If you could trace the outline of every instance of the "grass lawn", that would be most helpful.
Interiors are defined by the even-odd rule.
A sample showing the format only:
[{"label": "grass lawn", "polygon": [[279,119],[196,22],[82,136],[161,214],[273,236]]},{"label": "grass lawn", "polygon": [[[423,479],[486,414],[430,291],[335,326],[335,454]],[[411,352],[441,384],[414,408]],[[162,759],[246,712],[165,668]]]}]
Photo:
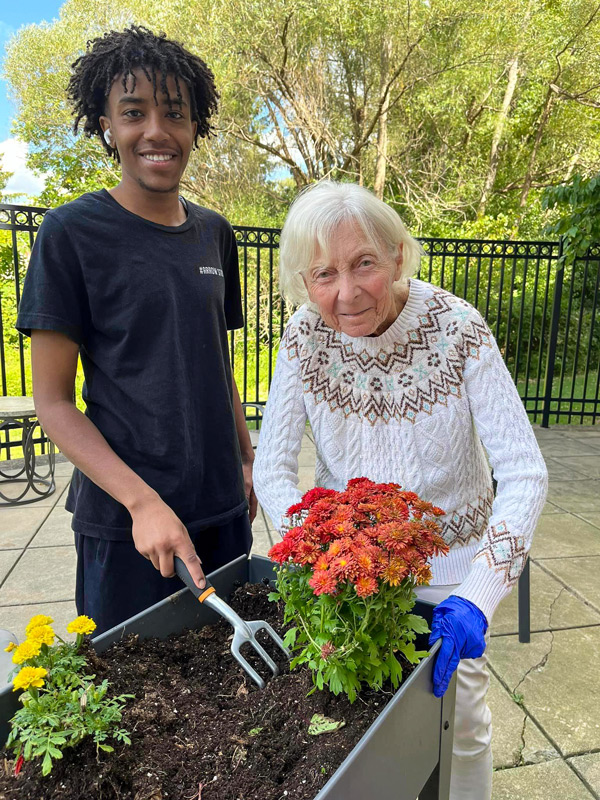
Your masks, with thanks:
[{"label": "grass lawn", "polygon": [[[573,383],[572,376],[566,377],[561,381],[560,375],[554,378],[552,395],[556,398],[560,395],[565,399],[552,401],[551,408],[550,424],[577,424],[590,425],[594,424],[594,418],[590,416],[583,418],[573,415],[580,411],[593,412],[597,407],[598,413],[596,420],[600,419],[600,411],[597,404],[598,382],[598,370],[589,373],[586,381],[584,375],[577,375]],[[236,349],[234,374],[242,399],[251,402],[257,399],[264,401],[268,393],[269,366],[266,358],[259,358],[258,383],[258,393],[256,389],[256,361],[254,352],[249,350],[247,354],[245,370],[240,345],[236,342]],[[5,351],[6,379],[6,395],[22,396],[19,349],[7,345]],[[542,379],[538,388],[536,380],[530,380],[528,387],[528,398],[538,398],[537,400],[527,399],[526,404],[532,422],[540,423],[542,419],[543,398],[545,385]],[[32,393],[29,351],[29,341],[25,340],[24,360],[26,369],[26,392],[30,397]],[[83,370],[79,362],[76,383],[77,405],[82,411],[85,407],[81,395],[83,380]],[[3,431],[2,441],[6,441],[7,433],[12,441],[20,440],[20,430]],[[521,397],[525,397],[525,381],[518,381],[517,387]],[[11,458],[22,458],[21,449],[11,449]],[[7,458],[6,448],[1,449],[0,461]],[[248,409],[248,417],[254,414],[253,409]],[[250,422],[249,427],[254,428],[256,423]],[[246,391],[244,391],[244,377],[246,381]],[[537,419],[533,418],[537,408]],[[561,414],[557,420],[557,411]],[[39,444],[35,450],[40,451]]]}]

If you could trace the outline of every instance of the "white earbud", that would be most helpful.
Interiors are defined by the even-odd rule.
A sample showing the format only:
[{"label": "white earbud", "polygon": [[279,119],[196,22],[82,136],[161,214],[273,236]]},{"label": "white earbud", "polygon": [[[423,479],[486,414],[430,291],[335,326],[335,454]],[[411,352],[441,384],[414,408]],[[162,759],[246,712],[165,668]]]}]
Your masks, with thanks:
[{"label": "white earbud", "polygon": [[114,147],[114,141],[110,128],[104,132],[104,139],[106,142],[110,147]]}]

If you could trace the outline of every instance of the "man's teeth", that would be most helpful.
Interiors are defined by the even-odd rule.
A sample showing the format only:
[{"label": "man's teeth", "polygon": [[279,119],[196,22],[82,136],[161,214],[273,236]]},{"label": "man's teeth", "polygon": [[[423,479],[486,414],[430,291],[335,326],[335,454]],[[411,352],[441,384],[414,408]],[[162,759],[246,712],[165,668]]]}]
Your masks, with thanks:
[{"label": "man's teeth", "polygon": [[149,160],[157,162],[161,162],[170,160],[175,156],[167,154],[163,155],[153,154],[145,154],[144,157]]}]

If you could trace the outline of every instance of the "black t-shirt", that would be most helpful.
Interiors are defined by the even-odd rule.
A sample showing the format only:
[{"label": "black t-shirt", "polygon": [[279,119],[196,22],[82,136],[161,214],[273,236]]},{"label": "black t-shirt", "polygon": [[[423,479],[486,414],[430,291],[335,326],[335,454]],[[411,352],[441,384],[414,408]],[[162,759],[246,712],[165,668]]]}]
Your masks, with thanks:
[{"label": "black t-shirt", "polygon": [[[85,380],[83,391],[87,414],[115,452],[173,508],[190,532],[231,520],[246,509],[239,446],[234,423],[231,370],[228,355],[227,330],[243,326],[236,241],[229,223],[218,214],[188,202],[188,218],[181,226],[169,227],[148,221],[124,209],[104,190],[88,194],[47,213],[35,241],[18,314],[17,328],[28,336],[33,328],[64,332],[79,345]],[[80,533],[108,539],[131,539],[131,518],[127,510],[76,469],[67,498],[67,509],[73,512],[73,528]]]}]

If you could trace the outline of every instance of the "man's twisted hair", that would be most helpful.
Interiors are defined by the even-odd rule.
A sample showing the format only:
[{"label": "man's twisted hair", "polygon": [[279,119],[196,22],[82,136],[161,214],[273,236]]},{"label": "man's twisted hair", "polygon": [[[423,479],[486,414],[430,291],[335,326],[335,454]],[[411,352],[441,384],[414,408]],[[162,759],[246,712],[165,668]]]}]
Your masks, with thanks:
[{"label": "man's twisted hair", "polygon": [[[190,91],[191,119],[197,122],[197,130],[194,142],[195,146],[199,137],[208,137],[213,131],[210,121],[211,115],[217,111],[219,96],[215,87],[213,73],[201,59],[188,51],[179,43],[168,39],[164,33],[156,35],[145,27],[133,25],[122,32],[112,31],[87,42],[86,52],[73,63],[67,92],[74,109],[75,120],[73,129],[76,134],[83,119],[83,130],[88,137],[98,135],[107,152],[118,160],[118,152],[105,143],[99,119],[105,112],[106,101],[115,78],[119,75],[126,90],[129,76],[133,79],[132,92],[135,88],[136,79],[133,70],[141,69],[153,86],[154,100],[158,105],[157,88],[172,102],[166,82],[167,75],[173,75],[177,89],[177,101],[182,99],[180,81],[184,81]],[[160,75],[160,86],[156,77]]]}]

